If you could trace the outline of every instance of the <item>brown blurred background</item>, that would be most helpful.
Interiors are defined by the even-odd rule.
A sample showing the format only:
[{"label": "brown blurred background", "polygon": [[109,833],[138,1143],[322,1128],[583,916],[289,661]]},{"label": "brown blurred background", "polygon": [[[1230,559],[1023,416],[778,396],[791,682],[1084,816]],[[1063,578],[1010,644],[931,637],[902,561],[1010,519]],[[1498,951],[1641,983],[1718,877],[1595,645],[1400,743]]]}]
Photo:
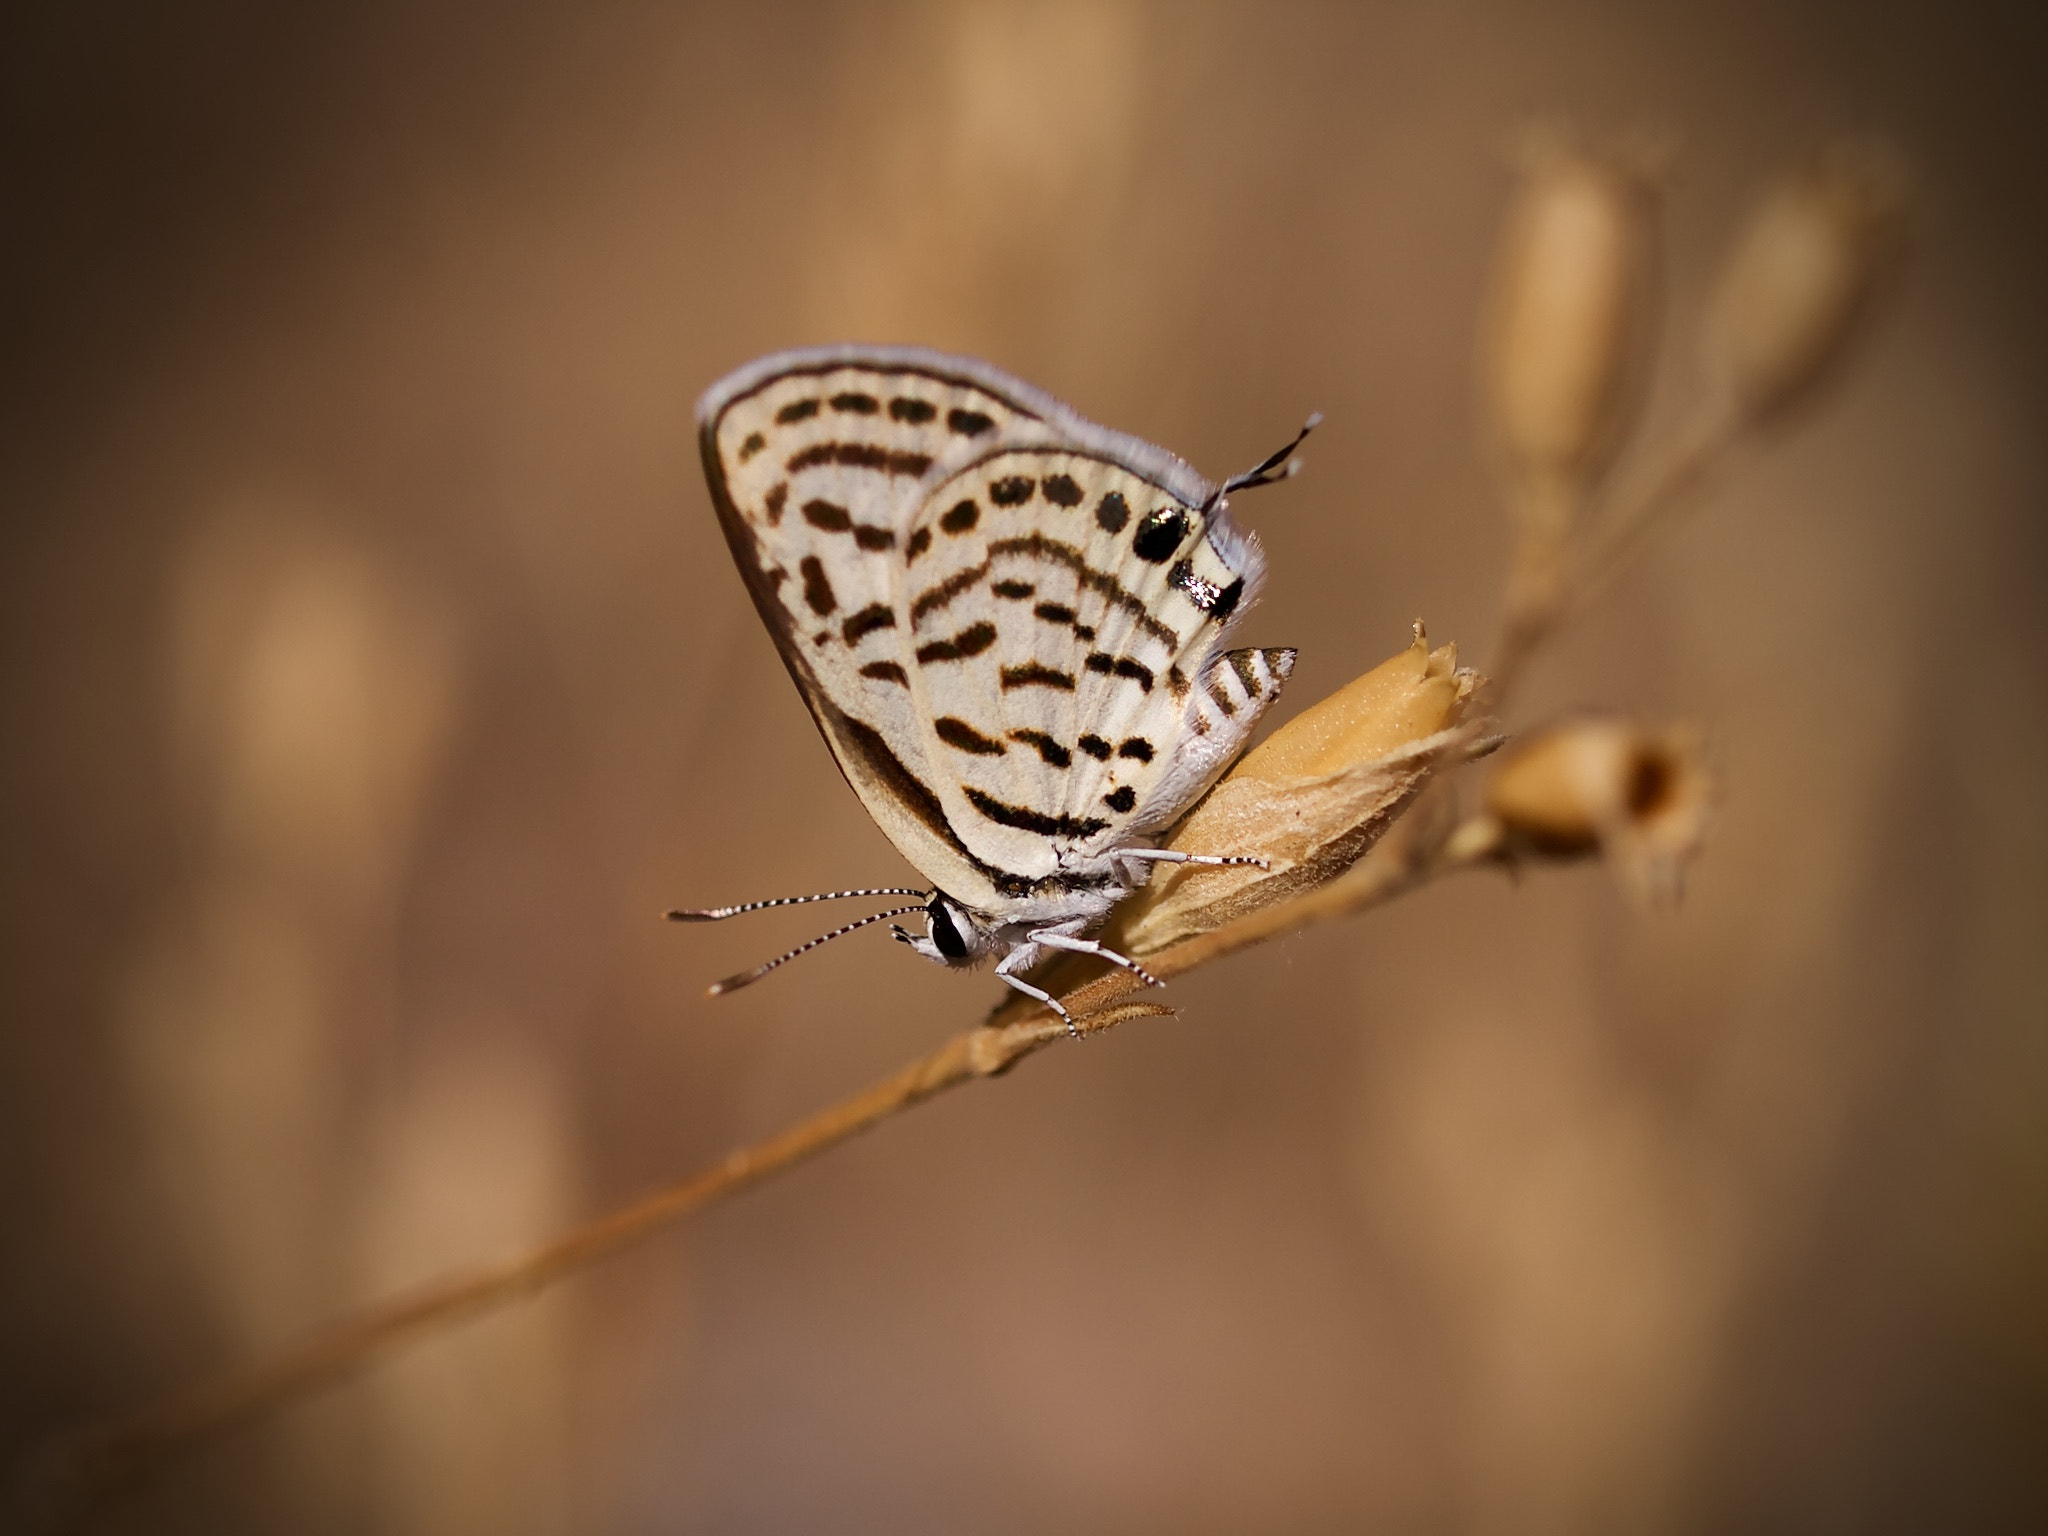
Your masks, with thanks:
[{"label": "brown blurred background", "polygon": [[1920,197],[1906,280],[1844,381],[1540,663],[1519,718],[1596,702],[1705,722],[1727,787],[1715,836],[1678,911],[1636,912],[1599,870],[1455,883],[1176,983],[1181,1010],[955,1095],[547,1296],[433,1342],[174,1469],[109,1522],[123,1532],[2039,1530],[2048,1527],[2048,634],[2044,634],[2048,51],[2022,5],[1493,3],[1465,6],[1029,4],[527,9],[77,5],[5,21],[4,522],[4,1451],[149,1396],[451,1263],[505,1253],[860,1085],[971,1021],[996,994],[865,934],[717,1004],[703,984],[816,930],[802,913],[703,931],[663,926],[663,907],[900,880],[907,873],[840,782],[731,571],[700,480],[689,408],[715,376],[772,347],[854,337],[979,353],[1218,474],[1249,464],[1321,407],[1306,477],[1245,502],[1275,571],[1247,638],[1303,648],[1284,714],[1400,647],[1415,616],[1480,659],[1508,553],[1473,402],[1474,330],[1510,186],[1508,141],[1531,114],[1669,131],[1667,372],[1681,376],[1699,294],[1750,196],[1826,133],[1878,129],[1911,158]]}]

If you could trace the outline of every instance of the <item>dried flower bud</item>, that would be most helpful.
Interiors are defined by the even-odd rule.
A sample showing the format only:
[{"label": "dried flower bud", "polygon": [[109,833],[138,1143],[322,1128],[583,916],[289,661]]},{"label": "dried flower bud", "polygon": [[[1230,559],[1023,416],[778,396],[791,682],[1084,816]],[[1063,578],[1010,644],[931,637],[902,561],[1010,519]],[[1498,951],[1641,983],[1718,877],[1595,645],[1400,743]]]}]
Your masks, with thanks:
[{"label": "dried flower bud", "polygon": [[1825,375],[1853,337],[1894,249],[1904,209],[1904,180],[1891,158],[1868,146],[1838,143],[1768,192],[1746,225],[1723,269],[1703,333],[1703,363],[1715,400],[1737,423],[1760,423],[1794,403]]},{"label": "dried flower bud", "polygon": [[1145,955],[1335,876],[1358,859],[1422,787],[1435,767],[1463,741],[1454,729],[1481,678],[1457,666],[1455,645],[1431,651],[1419,622],[1411,646],[1306,711],[1245,757],[1180,826],[1166,846],[1190,853],[1263,856],[1270,866],[1164,866],[1120,913],[1114,943],[1128,954]]},{"label": "dried flower bud", "polygon": [[1570,858],[1605,852],[1640,896],[1675,895],[1684,866],[1702,842],[1712,789],[1693,733],[1682,728],[1659,733],[1619,718],[1588,718],[1553,727],[1513,751],[1492,778],[1486,791],[1486,809],[1502,853]]},{"label": "dried flower bud", "polygon": [[1506,238],[1497,277],[1485,361],[1486,382],[1502,447],[1516,475],[1540,483],[1582,485],[1593,480],[1610,456],[1632,398],[1654,309],[1654,191],[1647,174],[1617,158],[1555,146],[1534,151]]}]

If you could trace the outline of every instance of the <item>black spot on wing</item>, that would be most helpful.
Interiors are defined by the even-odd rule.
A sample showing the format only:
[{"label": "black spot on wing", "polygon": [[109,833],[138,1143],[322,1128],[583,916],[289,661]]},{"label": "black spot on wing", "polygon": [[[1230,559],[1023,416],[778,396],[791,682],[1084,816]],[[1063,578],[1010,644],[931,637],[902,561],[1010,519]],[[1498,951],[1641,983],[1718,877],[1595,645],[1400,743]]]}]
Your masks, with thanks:
[{"label": "black spot on wing", "polygon": [[1163,563],[1172,557],[1187,537],[1188,525],[1185,510],[1176,505],[1155,509],[1142,520],[1133,538],[1132,551],[1149,563]]},{"label": "black spot on wing", "polygon": [[1120,492],[1111,491],[1103,497],[1096,510],[1096,521],[1103,530],[1112,534],[1119,533],[1129,520],[1130,510],[1128,503]]},{"label": "black spot on wing", "polygon": [[738,452],[738,461],[744,463],[766,446],[766,438],[758,431],[749,434],[742,443]]},{"label": "black spot on wing", "polygon": [[804,520],[812,526],[827,532],[850,532],[853,526],[851,516],[847,508],[821,499],[813,499],[805,503],[802,509]]},{"label": "black spot on wing", "polygon": [[853,529],[856,544],[860,549],[871,551],[885,551],[895,547],[895,536],[892,530],[878,525],[860,524]]},{"label": "black spot on wing", "polygon": [[889,402],[889,414],[893,419],[913,424],[922,424],[930,421],[936,416],[936,408],[929,402],[909,397],[896,397]]},{"label": "black spot on wing", "polygon": [[775,420],[780,424],[787,425],[812,417],[818,413],[820,401],[814,397],[790,402],[777,411]]},{"label": "black spot on wing", "polygon": [[799,571],[802,578],[804,599],[812,611],[821,616],[830,614],[837,606],[836,596],[822,565],[816,556],[805,556],[800,563]]},{"label": "black spot on wing", "polygon": [[906,566],[913,564],[924,553],[928,550],[932,540],[932,535],[929,527],[920,527],[911,534],[906,546]]},{"label": "black spot on wing", "polygon": [[1134,808],[1136,800],[1135,789],[1127,785],[1119,788],[1103,797],[1104,803],[1117,813],[1128,813]]},{"label": "black spot on wing", "polygon": [[1010,476],[991,482],[988,487],[990,499],[998,506],[1018,506],[1030,501],[1036,484],[1030,477]]},{"label": "black spot on wing", "polygon": [[1086,733],[1079,738],[1078,745],[1081,750],[1097,760],[1107,760],[1112,754],[1113,749],[1108,741],[1092,733]]},{"label": "black spot on wing", "polygon": [[908,687],[907,675],[901,665],[893,661],[877,661],[863,665],[859,670],[861,676],[876,680],[889,681]]},{"label": "black spot on wing", "polygon": [[1142,762],[1151,762],[1154,756],[1154,748],[1148,740],[1138,737],[1125,738],[1118,748],[1118,756],[1125,758],[1129,758]]},{"label": "black spot on wing", "polygon": [[1033,583],[1009,579],[1005,579],[991,583],[991,591],[997,597],[1012,600],[1024,600],[1034,595],[1036,589]]},{"label": "black spot on wing", "polygon": [[1063,625],[1071,625],[1076,617],[1075,610],[1064,605],[1050,602],[1041,602],[1034,607],[1034,613],[1037,618],[1052,623]]},{"label": "black spot on wing", "polygon": [[948,414],[948,425],[952,431],[963,436],[974,437],[990,430],[994,425],[993,420],[985,414],[954,407]]},{"label": "black spot on wing", "polygon": [[978,755],[1003,755],[1006,750],[1002,743],[983,735],[967,722],[956,717],[946,716],[935,720],[934,729],[941,741],[959,750]]},{"label": "black spot on wing", "polygon": [[777,483],[766,495],[764,504],[770,526],[778,526],[784,511],[789,488],[786,481]]},{"label": "black spot on wing", "polygon": [[843,392],[832,397],[830,404],[835,411],[866,415],[873,415],[879,408],[879,403],[873,396],[858,392]]},{"label": "black spot on wing", "polygon": [[979,506],[973,499],[963,499],[939,517],[939,526],[950,535],[958,535],[969,531],[975,527],[979,518]]},{"label": "black spot on wing", "polygon": [[977,811],[995,823],[1045,836],[1086,839],[1110,825],[1106,819],[1074,817],[1063,813],[1057,816],[1001,802],[973,787],[963,786],[967,798]]},{"label": "black spot on wing", "polygon": [[1082,498],[1081,489],[1069,475],[1055,474],[1044,479],[1041,488],[1046,499],[1053,504],[1066,508],[1078,506]]},{"label": "black spot on wing", "polygon": [[1216,598],[1210,610],[1211,616],[1219,622],[1226,622],[1234,612],[1242,596],[1244,585],[1242,578],[1238,578],[1223,588]]}]

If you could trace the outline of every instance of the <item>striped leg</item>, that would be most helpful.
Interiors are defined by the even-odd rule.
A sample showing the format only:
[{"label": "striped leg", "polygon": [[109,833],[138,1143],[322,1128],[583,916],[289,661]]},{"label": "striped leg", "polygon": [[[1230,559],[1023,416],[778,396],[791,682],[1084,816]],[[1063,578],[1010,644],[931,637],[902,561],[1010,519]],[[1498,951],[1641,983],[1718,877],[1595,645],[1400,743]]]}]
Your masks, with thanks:
[{"label": "striped leg", "polygon": [[1051,948],[1096,956],[1130,971],[1150,986],[1164,986],[1163,982],[1149,973],[1134,960],[1102,945],[1098,941],[1080,937],[1054,929],[1036,931],[1030,935],[1031,942]]}]

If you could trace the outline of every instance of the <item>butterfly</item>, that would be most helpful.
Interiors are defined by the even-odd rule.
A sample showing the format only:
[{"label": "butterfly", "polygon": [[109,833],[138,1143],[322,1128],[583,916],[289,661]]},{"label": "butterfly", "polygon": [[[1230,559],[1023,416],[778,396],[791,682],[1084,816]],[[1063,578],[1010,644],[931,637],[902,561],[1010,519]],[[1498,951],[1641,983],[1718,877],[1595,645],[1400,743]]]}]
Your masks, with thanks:
[{"label": "butterfly", "polygon": [[1090,422],[1059,401],[983,362],[912,348],[842,347],[774,353],[713,384],[696,409],[711,499],[740,573],[838,767],[877,825],[930,887],[876,888],[670,912],[677,920],[714,921],[763,908],[850,897],[913,896],[919,900],[862,918],[711,988],[730,992],[831,938],[922,909],[926,931],[894,934],[925,958],[959,968],[995,959],[995,974],[1075,1027],[1065,1007],[1022,974],[1057,950],[1097,955],[1157,984],[1138,964],[1088,936],[1159,862],[1261,863],[1257,858],[1188,855],[1151,846],[1236,759],[1293,668],[1293,649],[1222,649],[1225,637],[1259,592],[1266,566],[1257,540],[1232,524],[1226,497],[1293,472],[1292,453],[1316,422],[1250,472],[1214,485],[1165,449]]}]

